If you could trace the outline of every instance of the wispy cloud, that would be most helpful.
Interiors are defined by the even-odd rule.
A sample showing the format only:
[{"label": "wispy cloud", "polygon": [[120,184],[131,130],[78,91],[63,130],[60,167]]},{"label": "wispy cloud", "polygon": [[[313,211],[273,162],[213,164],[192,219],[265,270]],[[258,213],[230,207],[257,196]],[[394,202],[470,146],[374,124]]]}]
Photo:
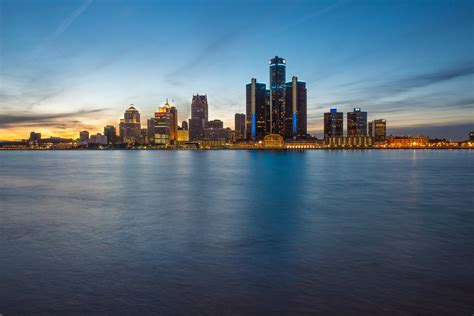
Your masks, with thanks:
[{"label": "wispy cloud", "polygon": [[35,57],[43,48],[53,42],[65,32],[66,32],[68,28],[72,25],[74,21],[84,13],[94,0],[84,0],[80,6],[70,15],[66,17],[52,33],[51,33],[35,48],[30,56],[30,59]]},{"label": "wispy cloud", "polygon": [[72,122],[80,123],[77,121],[77,117],[84,116],[97,113],[106,111],[108,109],[100,108],[101,109],[86,110],[82,110],[71,112],[66,113],[44,114],[35,114],[24,112],[18,112],[6,114],[0,114],[0,128],[5,128],[13,126],[17,127],[20,126],[30,126],[35,125],[41,123],[42,126],[53,125],[64,125],[64,119],[70,119],[71,123]]}]

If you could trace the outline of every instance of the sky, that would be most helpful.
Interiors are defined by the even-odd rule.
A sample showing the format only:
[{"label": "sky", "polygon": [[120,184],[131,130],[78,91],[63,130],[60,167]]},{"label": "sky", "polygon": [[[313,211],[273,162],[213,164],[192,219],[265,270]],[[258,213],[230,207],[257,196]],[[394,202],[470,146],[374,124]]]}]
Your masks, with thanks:
[{"label": "sky", "polygon": [[93,133],[101,132],[106,124],[117,124],[131,103],[140,111],[144,128],[148,118],[169,98],[178,109],[179,121],[189,119],[192,94],[208,94],[209,119],[221,119],[227,127],[234,128],[234,113],[245,113],[245,85],[253,78],[268,85],[269,77],[268,60],[276,55],[287,59],[287,81],[294,75],[308,84],[308,132],[322,137],[323,113],[334,107],[346,113],[358,106],[368,113],[369,120],[386,118],[389,134],[421,134],[435,137],[463,140],[474,127],[474,1],[366,0],[319,1],[315,0],[264,1],[236,0],[207,1],[97,0],[0,0],[0,140],[25,139],[33,130],[47,136],[78,137],[78,132],[85,129]]}]

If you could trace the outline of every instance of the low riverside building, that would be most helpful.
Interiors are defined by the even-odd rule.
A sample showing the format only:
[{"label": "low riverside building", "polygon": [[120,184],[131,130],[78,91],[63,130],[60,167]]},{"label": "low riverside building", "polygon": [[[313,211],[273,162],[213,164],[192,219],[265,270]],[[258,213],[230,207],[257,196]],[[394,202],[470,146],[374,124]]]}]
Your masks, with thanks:
[{"label": "low riverside building", "polygon": [[313,139],[286,140],[285,143],[285,147],[288,149],[310,149],[321,148],[321,145],[317,138],[311,138]]},{"label": "low riverside building", "polygon": [[388,147],[397,148],[420,148],[427,147],[428,143],[428,137],[424,136],[396,136],[390,135],[387,140],[387,143]]},{"label": "low riverside building", "polygon": [[372,148],[373,146],[373,138],[369,136],[357,136],[355,137],[332,137],[326,138],[326,144],[328,148]]},{"label": "low riverside building", "polygon": [[270,135],[266,135],[263,140],[264,147],[269,148],[284,148],[285,144],[284,137],[278,134],[268,134]]}]

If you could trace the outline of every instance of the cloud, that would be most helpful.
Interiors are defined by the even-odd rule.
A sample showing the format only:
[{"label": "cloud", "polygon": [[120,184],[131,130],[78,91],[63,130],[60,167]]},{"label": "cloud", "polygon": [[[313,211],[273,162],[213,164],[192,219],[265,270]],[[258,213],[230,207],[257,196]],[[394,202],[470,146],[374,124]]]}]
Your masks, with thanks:
[{"label": "cloud", "polygon": [[389,93],[402,93],[413,89],[425,87],[431,85],[440,83],[474,74],[474,62],[471,62],[454,65],[446,68],[431,72],[414,75],[399,80],[388,82],[375,88],[376,90],[380,90]]},{"label": "cloud", "polygon": [[[87,115],[106,111],[108,109],[95,109],[91,110],[83,110],[72,112],[67,113],[47,114],[29,114],[24,112],[20,112],[9,114],[0,114],[0,128],[16,127],[21,126],[31,126],[62,125],[64,121],[60,122],[59,120],[68,119],[74,119],[79,116]],[[80,123],[76,120],[73,120],[72,123]]]}]

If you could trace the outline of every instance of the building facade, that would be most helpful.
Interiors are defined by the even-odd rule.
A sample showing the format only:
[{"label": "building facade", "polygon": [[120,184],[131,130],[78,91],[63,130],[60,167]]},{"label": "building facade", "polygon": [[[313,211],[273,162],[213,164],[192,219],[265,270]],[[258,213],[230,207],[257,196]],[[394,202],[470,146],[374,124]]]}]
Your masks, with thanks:
[{"label": "building facade", "polygon": [[124,119],[121,120],[119,126],[119,130],[120,142],[130,144],[142,143],[140,115],[139,111],[132,105],[124,112]]},{"label": "building facade", "polygon": [[386,120],[384,119],[376,119],[378,120],[374,120],[368,124],[368,132],[369,136],[373,136],[374,142],[385,142],[387,138],[386,133]]},{"label": "building facade", "polygon": [[330,112],[324,113],[324,139],[327,139],[331,137],[342,137],[343,135],[343,113],[341,112],[337,112],[337,109],[331,109]]},{"label": "building facade", "polygon": [[115,126],[111,125],[108,125],[104,127],[104,131],[103,132],[104,134],[107,138],[107,142],[112,145],[117,143],[117,135]]},{"label": "building facade", "polygon": [[276,56],[269,61],[270,67],[270,129],[269,133],[274,134],[279,134],[283,136],[285,135],[285,95],[286,73],[286,60],[277,56]]},{"label": "building facade", "polygon": [[245,114],[241,113],[236,113],[234,119],[235,140],[238,141],[245,139],[245,123],[246,125],[245,118]]},{"label": "building facade", "polygon": [[147,126],[148,142],[153,145],[160,145],[164,146],[176,144],[177,140],[178,129],[177,120],[177,110],[174,106],[170,106],[167,101],[163,107],[159,107],[153,118],[149,118]]},{"label": "building facade", "polygon": [[256,79],[252,77],[251,83],[247,84],[246,89],[246,139],[251,140],[258,140],[263,139],[266,133],[267,104],[266,99],[266,85],[263,83],[258,83]]},{"label": "building facade", "polygon": [[355,108],[354,107],[353,112],[348,112],[347,115],[347,135],[348,137],[352,137],[367,136],[367,112],[363,112],[360,108]]},{"label": "building facade", "polygon": [[190,139],[192,140],[203,139],[204,135],[204,130],[208,122],[208,106],[207,95],[200,95],[196,94],[198,95],[193,95],[191,106],[191,118],[189,121]]},{"label": "building facade", "polygon": [[306,83],[298,80],[297,76],[293,76],[291,82],[286,83],[285,100],[285,138],[297,138],[307,135],[307,94]]}]

